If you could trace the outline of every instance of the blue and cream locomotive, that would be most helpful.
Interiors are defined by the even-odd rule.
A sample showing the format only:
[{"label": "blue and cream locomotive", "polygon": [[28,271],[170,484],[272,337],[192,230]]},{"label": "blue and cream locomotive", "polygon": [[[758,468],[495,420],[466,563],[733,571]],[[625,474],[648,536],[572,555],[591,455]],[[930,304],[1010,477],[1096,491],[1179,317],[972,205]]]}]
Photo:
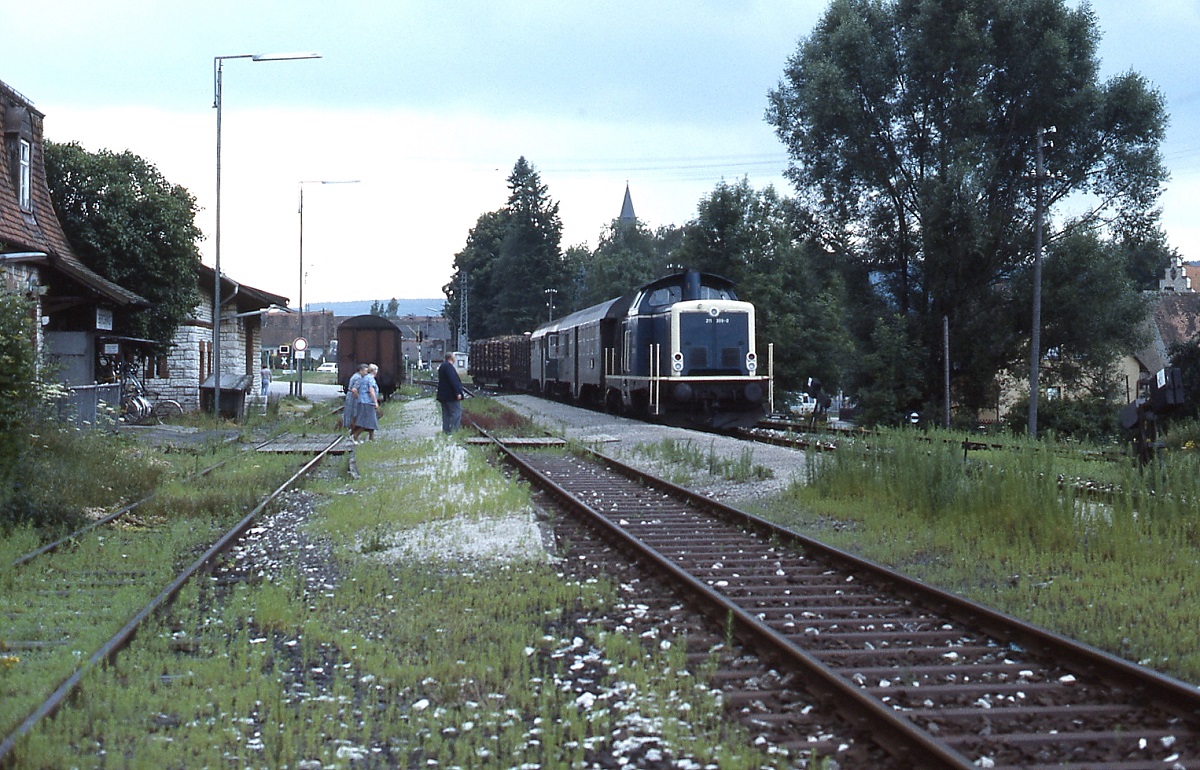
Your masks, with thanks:
[{"label": "blue and cream locomotive", "polygon": [[541,326],[526,337],[513,336],[471,343],[471,372],[477,382],[538,390],[546,395],[604,407],[610,411],[716,428],[753,425],[763,417],[768,396],[769,378],[759,374],[753,304],[737,300],[732,281],[712,274],[691,271],[665,276],[621,297],[579,311]]}]

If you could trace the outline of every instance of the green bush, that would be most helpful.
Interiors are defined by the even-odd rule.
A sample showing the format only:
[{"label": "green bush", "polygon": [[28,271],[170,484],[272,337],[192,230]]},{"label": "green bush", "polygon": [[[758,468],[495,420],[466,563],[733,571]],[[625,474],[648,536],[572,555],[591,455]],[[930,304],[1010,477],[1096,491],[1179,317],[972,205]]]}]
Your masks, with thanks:
[{"label": "green bush", "polygon": [[8,499],[20,455],[28,442],[26,424],[30,408],[37,396],[32,382],[35,370],[35,328],[31,319],[29,302],[19,295],[0,292],[0,486],[0,505]]},{"label": "green bush", "polygon": [[[1062,439],[1101,441],[1124,438],[1124,433],[1120,428],[1118,416],[1120,407],[1108,400],[1101,398],[1067,399],[1047,399],[1043,397],[1038,400],[1038,435],[1054,435]],[[1028,398],[1013,406],[1005,419],[1013,433],[1025,433],[1028,421]]]}]

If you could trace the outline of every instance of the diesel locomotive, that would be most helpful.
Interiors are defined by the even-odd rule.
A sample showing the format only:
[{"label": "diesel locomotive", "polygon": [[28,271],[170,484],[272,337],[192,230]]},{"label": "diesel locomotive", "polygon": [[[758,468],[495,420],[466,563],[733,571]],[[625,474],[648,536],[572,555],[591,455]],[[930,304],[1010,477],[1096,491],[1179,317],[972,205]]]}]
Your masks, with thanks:
[{"label": "diesel locomotive", "polygon": [[760,371],[755,342],[755,312],[753,304],[738,300],[732,282],[714,274],[686,271],[659,278],[629,293],[544,324],[527,335],[512,335],[471,342],[468,370],[477,384],[537,392],[546,396],[604,408],[610,412],[710,428],[746,427],[757,423],[766,413],[770,382]]}]

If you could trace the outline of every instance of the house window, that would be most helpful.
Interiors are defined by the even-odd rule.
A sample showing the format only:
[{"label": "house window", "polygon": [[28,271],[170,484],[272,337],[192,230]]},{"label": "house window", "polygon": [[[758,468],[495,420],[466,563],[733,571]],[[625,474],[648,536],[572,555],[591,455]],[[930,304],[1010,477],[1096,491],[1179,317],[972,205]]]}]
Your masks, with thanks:
[{"label": "house window", "polygon": [[31,211],[31,161],[32,149],[29,141],[21,139],[19,143],[19,177],[18,181],[19,195],[19,204],[21,209],[26,212]]}]

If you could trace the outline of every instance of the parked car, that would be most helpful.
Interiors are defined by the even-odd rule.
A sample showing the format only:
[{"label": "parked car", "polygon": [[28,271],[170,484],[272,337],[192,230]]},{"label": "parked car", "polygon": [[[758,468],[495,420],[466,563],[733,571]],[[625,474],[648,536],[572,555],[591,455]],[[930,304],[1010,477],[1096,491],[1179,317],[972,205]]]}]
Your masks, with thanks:
[{"label": "parked car", "polygon": [[338,369],[338,366],[336,362],[326,362],[319,365],[316,369],[317,372],[330,373],[337,373]]},{"label": "parked car", "polygon": [[806,417],[812,415],[816,407],[816,400],[809,394],[805,392],[795,394],[791,394],[791,399],[790,411],[796,415]]}]

